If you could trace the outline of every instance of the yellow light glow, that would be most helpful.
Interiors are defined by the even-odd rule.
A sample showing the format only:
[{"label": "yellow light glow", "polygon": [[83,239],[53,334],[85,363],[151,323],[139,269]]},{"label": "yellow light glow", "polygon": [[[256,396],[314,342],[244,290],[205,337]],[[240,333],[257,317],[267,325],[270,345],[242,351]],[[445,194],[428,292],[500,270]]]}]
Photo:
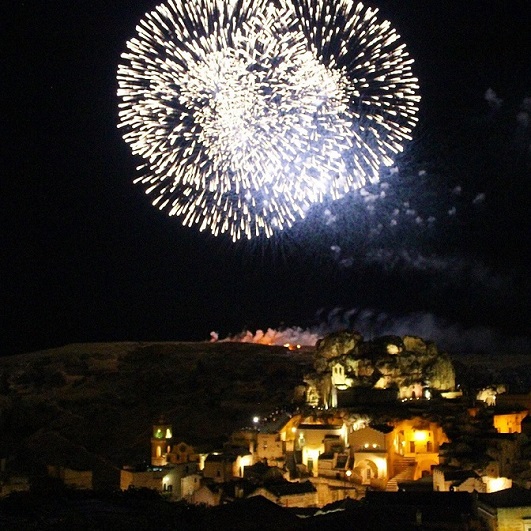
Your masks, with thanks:
[{"label": "yellow light glow", "polygon": [[399,353],[399,347],[393,344],[388,344],[387,347],[387,353],[391,355],[395,355]]},{"label": "yellow light glow", "polygon": [[378,477],[383,477],[387,476],[387,462],[385,458],[379,457],[374,458],[374,462],[376,465],[378,469]]},{"label": "yellow light glow", "polygon": [[512,484],[511,480],[505,477],[499,477],[497,478],[487,478],[487,493],[491,493],[506,489],[511,488]]},{"label": "yellow light glow", "polygon": [[414,433],[413,437],[415,441],[420,442],[426,441],[428,439],[428,435],[426,431],[424,430],[415,430]]}]

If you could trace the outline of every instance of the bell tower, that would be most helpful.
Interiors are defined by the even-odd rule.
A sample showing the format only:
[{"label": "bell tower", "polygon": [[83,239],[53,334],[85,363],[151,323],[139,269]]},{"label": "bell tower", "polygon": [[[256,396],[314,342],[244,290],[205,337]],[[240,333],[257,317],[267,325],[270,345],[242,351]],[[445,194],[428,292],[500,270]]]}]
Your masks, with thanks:
[{"label": "bell tower", "polygon": [[172,425],[167,423],[162,415],[158,422],[153,427],[151,441],[151,462],[152,466],[165,466],[167,463],[166,455],[171,451],[172,433]]}]

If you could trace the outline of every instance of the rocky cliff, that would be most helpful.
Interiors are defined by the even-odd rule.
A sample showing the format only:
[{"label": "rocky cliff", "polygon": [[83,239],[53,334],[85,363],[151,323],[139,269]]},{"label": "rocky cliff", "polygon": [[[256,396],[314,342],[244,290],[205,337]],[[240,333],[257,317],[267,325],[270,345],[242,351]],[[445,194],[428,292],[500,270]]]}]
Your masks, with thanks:
[{"label": "rocky cliff", "polygon": [[340,392],[355,388],[396,390],[396,398],[415,398],[428,397],[435,391],[453,390],[455,386],[455,371],[448,355],[439,351],[434,343],[414,336],[382,336],[366,342],[360,333],[353,331],[343,331],[326,336],[317,343],[314,359],[314,371],[304,377],[307,388],[307,401],[310,405],[330,407],[337,405],[335,397]]}]

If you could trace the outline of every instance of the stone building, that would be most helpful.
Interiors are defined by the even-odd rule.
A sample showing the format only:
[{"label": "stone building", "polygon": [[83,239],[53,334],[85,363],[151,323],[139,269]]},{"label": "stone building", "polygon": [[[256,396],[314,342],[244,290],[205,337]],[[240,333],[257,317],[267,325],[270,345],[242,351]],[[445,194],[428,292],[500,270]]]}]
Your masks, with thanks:
[{"label": "stone building", "polygon": [[257,488],[250,496],[262,496],[271,501],[279,505],[286,507],[316,507],[318,503],[317,490],[313,484],[309,481],[303,482],[292,482],[272,483]]},{"label": "stone building", "polygon": [[437,423],[418,418],[396,421],[393,425],[370,426],[350,432],[348,438],[350,452],[354,459],[353,477],[363,484],[382,489],[395,490],[399,481],[415,480],[432,473],[433,467],[439,464],[439,451],[440,445],[448,440],[442,429]]},{"label": "stone building", "polygon": [[305,422],[301,424],[296,428],[295,437],[295,450],[301,453],[301,462],[307,469],[311,476],[318,476],[318,464],[319,456],[324,453],[337,452],[341,452],[345,448],[347,441],[347,428],[343,421],[339,419],[334,419],[329,422]]},{"label": "stone building", "polygon": [[214,482],[221,483],[229,481],[235,478],[244,478],[244,468],[253,464],[253,455],[244,449],[240,451],[234,452],[213,452],[208,455],[204,463],[203,474],[204,478],[212,479]]},{"label": "stone building", "polygon": [[478,494],[477,505],[478,516],[483,521],[485,528],[489,531],[531,531],[531,491],[519,488],[512,488],[489,494]]},{"label": "stone building", "polygon": [[[120,486],[121,490],[126,490],[130,488],[146,488],[155,490],[160,493],[175,501],[180,500],[186,496],[190,496],[190,482],[189,477],[197,477],[198,465],[197,461],[196,462],[183,463],[167,465],[163,467],[146,467],[140,468],[128,467],[121,470],[120,477]],[[196,485],[197,489],[199,486],[196,481]]]},{"label": "stone building", "polygon": [[520,411],[515,411],[503,413],[495,413],[493,416],[493,424],[498,433],[505,433],[509,434],[514,433],[522,433],[522,422],[528,415],[528,410],[518,410]]},{"label": "stone building", "polygon": [[85,489],[89,490],[93,489],[93,470],[77,470],[64,466],[48,465],[48,475],[53,478],[60,479],[64,485],[74,489]]}]

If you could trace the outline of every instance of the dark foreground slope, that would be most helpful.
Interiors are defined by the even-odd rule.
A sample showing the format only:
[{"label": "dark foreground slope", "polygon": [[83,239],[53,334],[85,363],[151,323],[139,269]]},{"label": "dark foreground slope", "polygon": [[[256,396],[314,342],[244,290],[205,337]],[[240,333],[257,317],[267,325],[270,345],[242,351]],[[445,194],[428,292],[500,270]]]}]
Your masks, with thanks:
[{"label": "dark foreground slope", "polygon": [[312,363],[312,353],[293,352],[283,347],[233,343],[103,343],[99,344],[75,344],[56,349],[0,359],[0,454],[25,456],[53,463],[66,460],[73,467],[82,468],[90,464],[91,456],[102,456],[118,466],[148,458],[152,423],[162,415],[174,425],[174,442],[182,440],[195,444],[219,442],[237,428],[249,424],[252,415],[267,412],[280,405],[291,403],[294,390]]}]

